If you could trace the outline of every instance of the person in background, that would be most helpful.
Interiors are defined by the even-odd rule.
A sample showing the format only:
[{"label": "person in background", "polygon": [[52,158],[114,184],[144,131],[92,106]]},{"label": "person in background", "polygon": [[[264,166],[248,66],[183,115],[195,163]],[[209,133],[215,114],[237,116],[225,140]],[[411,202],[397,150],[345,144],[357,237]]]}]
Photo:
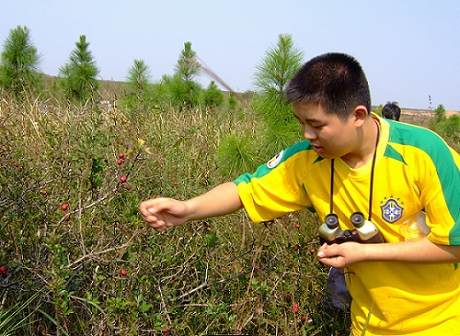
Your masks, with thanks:
[{"label": "person in background", "polygon": [[[282,151],[253,173],[243,174],[233,181],[220,184],[203,194],[187,200],[160,197],[142,201],[139,207],[143,219],[155,230],[161,231],[195,220],[224,215],[244,208],[253,223],[261,223],[304,208],[314,210],[323,222],[331,216],[337,218],[339,228],[342,232],[357,230],[355,213],[359,212],[365,219],[365,226],[372,226],[383,240],[376,242],[346,241],[339,243],[328,240],[318,248],[317,259],[325,265],[344,270],[347,286],[351,296],[351,335],[460,335],[460,212],[460,156],[438,135],[428,129],[403,123],[395,123],[371,113],[370,91],[366,76],[358,61],[349,55],[340,53],[328,53],[313,58],[302,66],[289,81],[285,93],[302,128],[305,139]],[[420,235],[417,220],[418,213],[425,211],[428,230]]]},{"label": "person in background", "polygon": [[401,110],[397,102],[387,102],[382,109],[382,116],[387,119],[396,120],[394,121],[399,121],[401,112]]}]

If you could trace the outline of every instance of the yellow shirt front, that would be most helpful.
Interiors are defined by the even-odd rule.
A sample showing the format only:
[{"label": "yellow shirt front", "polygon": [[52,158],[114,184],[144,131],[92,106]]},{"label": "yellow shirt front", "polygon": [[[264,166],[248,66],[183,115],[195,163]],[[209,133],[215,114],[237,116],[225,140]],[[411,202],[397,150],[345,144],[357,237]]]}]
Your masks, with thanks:
[{"label": "yellow shirt front", "polygon": [[[381,133],[374,170],[372,220],[389,243],[406,240],[403,223],[410,222],[423,209],[426,213],[429,230],[428,239],[437,244],[460,245],[460,157],[438,136],[429,130],[415,126],[381,119],[374,115],[381,125]],[[366,328],[366,335],[460,335],[460,271],[457,264],[413,264],[397,262],[360,262],[345,270],[347,284],[353,299],[351,308],[353,331],[357,336]],[[290,212],[306,208],[316,211],[322,220],[330,212],[331,170],[331,161],[320,158],[307,141],[303,141],[283,151],[266,164],[259,167],[255,173],[241,175],[236,181],[240,197],[249,216],[255,222],[267,221]],[[341,229],[354,229],[349,219],[352,213],[359,210],[368,218],[371,167],[372,161],[357,169],[352,169],[340,159],[335,159],[333,198],[333,212],[338,215]]]}]

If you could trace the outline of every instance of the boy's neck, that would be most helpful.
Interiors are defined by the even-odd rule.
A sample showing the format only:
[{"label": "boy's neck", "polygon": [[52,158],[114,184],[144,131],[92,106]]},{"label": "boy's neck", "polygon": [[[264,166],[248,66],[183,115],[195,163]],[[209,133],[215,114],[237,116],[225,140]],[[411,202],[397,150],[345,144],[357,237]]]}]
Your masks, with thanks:
[{"label": "boy's neck", "polygon": [[377,142],[380,131],[380,124],[371,116],[369,116],[364,124],[362,128],[362,140],[360,140],[356,151],[345,155],[342,159],[349,167],[355,169],[359,168],[363,166],[367,163],[373,159],[374,153],[377,149]]}]

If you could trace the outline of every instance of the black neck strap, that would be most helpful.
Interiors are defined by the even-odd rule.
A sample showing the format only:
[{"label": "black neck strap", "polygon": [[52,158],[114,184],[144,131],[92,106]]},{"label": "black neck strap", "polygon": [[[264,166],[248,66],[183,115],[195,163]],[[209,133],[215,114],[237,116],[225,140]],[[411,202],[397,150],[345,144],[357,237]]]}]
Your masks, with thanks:
[{"label": "black neck strap", "polygon": [[[377,151],[380,135],[380,127],[377,121],[375,119],[374,121],[377,127],[377,133],[375,147],[372,160],[371,167],[370,185],[369,196],[369,204],[368,208],[369,213],[368,220],[371,221],[372,213],[373,186],[374,180],[375,162],[376,164]],[[334,159],[331,159],[331,168],[330,191],[330,213],[333,213],[334,207],[333,197],[334,187]]]}]

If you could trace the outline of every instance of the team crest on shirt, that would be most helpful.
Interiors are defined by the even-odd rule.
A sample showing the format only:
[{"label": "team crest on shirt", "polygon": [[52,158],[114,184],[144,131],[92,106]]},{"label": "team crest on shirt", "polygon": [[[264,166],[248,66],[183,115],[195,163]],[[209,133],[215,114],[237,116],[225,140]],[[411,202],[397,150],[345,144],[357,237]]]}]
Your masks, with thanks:
[{"label": "team crest on shirt", "polygon": [[267,167],[269,168],[273,168],[277,166],[280,162],[282,158],[283,154],[283,151],[280,152],[274,156],[271,160],[267,162]]},{"label": "team crest on shirt", "polygon": [[390,223],[393,223],[402,218],[403,213],[404,209],[398,202],[395,198],[391,197],[390,198],[386,200],[384,204],[380,206],[382,211],[382,218],[386,221]]}]

